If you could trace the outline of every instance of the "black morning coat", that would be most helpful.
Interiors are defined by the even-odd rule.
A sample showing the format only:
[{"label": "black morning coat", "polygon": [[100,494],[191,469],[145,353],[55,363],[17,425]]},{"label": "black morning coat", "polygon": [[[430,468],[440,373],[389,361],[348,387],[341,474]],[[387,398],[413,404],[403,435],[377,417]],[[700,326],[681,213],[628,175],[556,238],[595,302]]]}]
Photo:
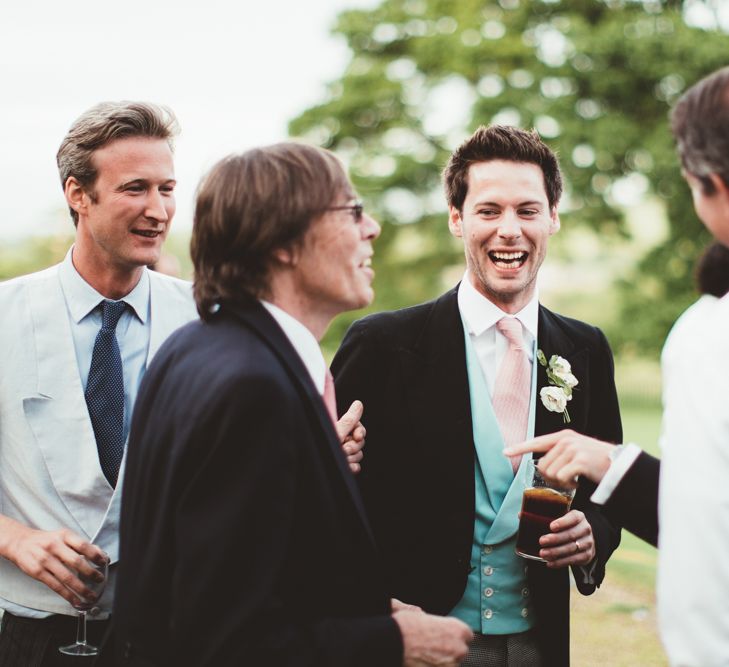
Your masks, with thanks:
[{"label": "black morning coat", "polygon": [[209,323],[193,322],[176,331],[158,352],[143,379],[134,414],[123,489],[120,566],[111,632],[100,664],[155,666],[187,665],[218,667],[248,665],[276,667],[400,667],[403,641],[391,614],[389,597],[361,497],[321,398],[299,356],[273,318],[258,302],[246,306],[223,306]]},{"label": "black morning coat", "polygon": [[659,529],[658,516],[658,503],[660,467],[660,460],[645,452],[641,452],[613,492],[605,506],[605,513],[616,521],[621,523],[623,527],[653,546],[657,546]]},{"label": "black morning coat", "polygon": [[[474,465],[475,457],[463,330],[455,288],[436,300],[396,312],[373,314],[351,326],[332,364],[340,412],[356,398],[364,401],[363,423],[367,430],[365,452],[359,482],[376,541],[381,552],[392,596],[436,614],[448,614],[463,596],[470,564],[475,515]],[[569,404],[570,428],[610,442],[622,442],[622,430],[615,385],[612,354],[603,333],[596,328],[539,307],[538,346],[548,358],[554,353],[568,360],[579,383]],[[551,570],[539,563],[529,563],[528,574],[537,621],[536,630],[546,665],[557,667],[569,665],[569,585],[567,569]],[[590,595],[603,580],[607,560],[619,543],[620,531],[588,499],[595,486],[581,482],[572,507],[584,512],[593,529],[598,559],[593,574],[595,584],[585,584],[580,567],[574,570],[579,592]],[[566,428],[561,414],[547,411],[537,397],[535,432],[539,435]],[[548,384],[543,367],[537,369],[537,391]]]}]

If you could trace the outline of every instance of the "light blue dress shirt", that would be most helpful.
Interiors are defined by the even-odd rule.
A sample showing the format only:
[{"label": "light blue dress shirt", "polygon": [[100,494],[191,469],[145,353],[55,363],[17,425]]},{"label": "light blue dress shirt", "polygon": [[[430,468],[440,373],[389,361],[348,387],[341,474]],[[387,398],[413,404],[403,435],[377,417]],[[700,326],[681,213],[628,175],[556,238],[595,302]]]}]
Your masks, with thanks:
[{"label": "light blue dress shirt", "polygon": [[[120,318],[116,328],[116,334],[122,360],[124,387],[124,441],[128,438],[132,412],[142,377],[145,371],[150,339],[150,283],[147,269],[143,269],[140,280],[131,292],[121,299],[129,306]],[[86,389],[95,340],[102,323],[101,303],[105,298],[83,279],[72,263],[72,248],[66,256],[59,270],[59,277],[67,308],[82,387]]]}]

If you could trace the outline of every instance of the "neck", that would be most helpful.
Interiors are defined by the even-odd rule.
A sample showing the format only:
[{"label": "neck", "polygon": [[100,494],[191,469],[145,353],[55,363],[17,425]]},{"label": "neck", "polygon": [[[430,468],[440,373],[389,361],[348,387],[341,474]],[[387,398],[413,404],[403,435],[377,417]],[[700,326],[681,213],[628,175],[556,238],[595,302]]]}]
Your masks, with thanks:
[{"label": "neck", "polygon": [[104,265],[74,248],[72,255],[72,260],[74,267],[81,277],[92,287],[103,296],[108,299],[115,300],[122,298],[131,292],[140,280],[144,267],[139,266],[133,267],[120,267]]},{"label": "neck", "polygon": [[269,301],[297,320],[302,324],[313,334],[317,341],[321,341],[330,323],[333,318],[322,313],[317,313],[311,306],[304,303],[301,300],[281,298],[280,296],[273,296]]},{"label": "neck", "polygon": [[288,274],[279,273],[272,277],[268,292],[263,298],[281,309],[304,325],[314,336],[320,342],[336,313],[323,312],[321,305],[306,298],[289,279]]}]

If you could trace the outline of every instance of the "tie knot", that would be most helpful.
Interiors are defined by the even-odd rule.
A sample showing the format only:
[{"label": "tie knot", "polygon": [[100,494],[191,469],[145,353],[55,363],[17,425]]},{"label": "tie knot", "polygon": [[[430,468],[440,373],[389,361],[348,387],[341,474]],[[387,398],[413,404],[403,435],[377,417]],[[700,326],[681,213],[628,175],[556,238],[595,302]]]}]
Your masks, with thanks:
[{"label": "tie knot", "polygon": [[121,316],[126,308],[126,303],[123,301],[116,301],[104,300],[102,303],[102,329],[114,331]]},{"label": "tie knot", "polygon": [[508,339],[511,348],[520,349],[524,349],[524,342],[521,323],[518,319],[511,317],[504,317],[496,323],[498,330]]}]

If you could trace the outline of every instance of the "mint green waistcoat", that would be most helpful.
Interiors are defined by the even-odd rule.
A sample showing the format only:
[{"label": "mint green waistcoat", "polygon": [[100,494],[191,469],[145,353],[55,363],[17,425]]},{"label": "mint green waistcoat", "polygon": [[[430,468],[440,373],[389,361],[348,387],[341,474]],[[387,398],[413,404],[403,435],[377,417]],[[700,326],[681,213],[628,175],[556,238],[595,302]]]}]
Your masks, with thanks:
[{"label": "mint green waistcoat", "polygon": [[[526,462],[530,455],[523,457],[515,476],[509,459],[503,455],[504,442],[493,409],[487,383],[475,352],[467,327],[464,322],[465,345],[475,449],[475,483],[476,515],[469,576],[463,597],[450,614],[464,621],[476,632],[498,635],[523,632],[535,625],[527,576],[527,561],[515,554],[516,535],[523,491],[526,486]],[[536,359],[533,363],[531,397],[527,436],[532,437],[534,432],[536,377]]]}]

